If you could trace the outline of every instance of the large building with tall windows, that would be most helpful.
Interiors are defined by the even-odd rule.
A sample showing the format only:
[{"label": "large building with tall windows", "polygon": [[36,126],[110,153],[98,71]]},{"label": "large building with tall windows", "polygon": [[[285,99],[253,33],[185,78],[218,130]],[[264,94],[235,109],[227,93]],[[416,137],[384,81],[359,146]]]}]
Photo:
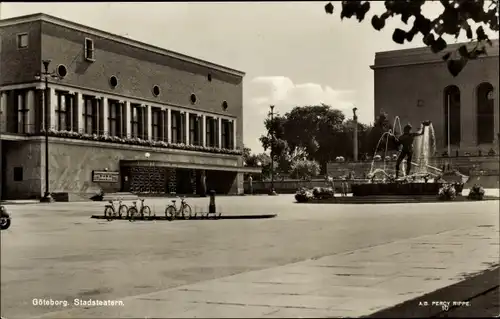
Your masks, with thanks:
[{"label": "large building with tall windows", "polygon": [[[242,154],[243,142],[243,72],[119,36],[44,14],[35,14],[0,21],[0,103],[1,195],[3,199],[40,197],[45,191],[45,157],[49,156],[48,167],[49,191],[54,194],[65,194],[84,199],[99,191],[112,192],[199,194],[212,189],[219,193],[243,193],[243,173],[253,170],[243,166]],[[49,147],[46,155],[44,130],[47,124]],[[44,69],[46,60],[50,60],[47,75]]]},{"label": "large building with tall windows", "polygon": [[[500,126],[500,113],[498,96],[499,84],[499,39],[493,41],[493,47],[486,46],[488,55],[475,60],[470,60],[458,77],[453,77],[449,72],[441,54],[434,54],[427,48],[410,49],[375,53],[375,64],[371,67],[374,71],[375,117],[383,110],[392,118],[399,115],[402,126],[409,122],[417,129],[421,121],[432,120],[435,131],[437,149],[440,153],[447,152],[449,142],[453,157],[458,152],[459,156],[465,153],[486,155],[492,148],[498,153]],[[446,51],[453,52],[462,44],[452,44]]]}]

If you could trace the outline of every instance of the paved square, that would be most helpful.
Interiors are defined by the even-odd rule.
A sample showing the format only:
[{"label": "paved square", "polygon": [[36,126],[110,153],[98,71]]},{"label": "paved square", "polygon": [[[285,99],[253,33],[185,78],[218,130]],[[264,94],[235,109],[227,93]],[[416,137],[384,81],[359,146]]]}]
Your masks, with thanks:
[{"label": "paved square", "polygon": [[[466,275],[490,268],[499,258],[499,201],[424,204],[348,205],[295,204],[292,195],[217,198],[218,205],[227,214],[279,214],[275,219],[154,222],[105,221],[90,219],[90,215],[101,213],[103,203],[56,203],[48,205],[12,205],[7,207],[14,217],[11,229],[1,232],[2,316],[9,318],[45,317],[49,318],[160,317],[329,317],[366,315],[459,281]],[[87,307],[73,304],[74,298],[85,301],[117,300],[122,305]],[[33,306],[33,299],[68,301],[66,305]],[[161,215],[167,199],[149,199],[149,204]],[[208,198],[188,199],[193,206],[207,206]]]}]

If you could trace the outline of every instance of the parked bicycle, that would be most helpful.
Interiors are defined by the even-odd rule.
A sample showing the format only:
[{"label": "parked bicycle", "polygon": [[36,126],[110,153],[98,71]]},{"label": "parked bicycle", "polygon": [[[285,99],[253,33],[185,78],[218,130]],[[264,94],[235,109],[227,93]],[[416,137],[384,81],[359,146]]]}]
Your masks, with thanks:
[{"label": "parked bicycle", "polygon": [[[106,220],[110,221],[119,216],[120,217],[127,214],[128,212],[128,208],[124,203],[123,205],[123,201],[121,198],[117,201],[109,200],[108,203],[110,204],[106,204],[104,210],[104,216],[108,219]],[[115,208],[114,202],[118,202],[118,204],[116,208]]]},{"label": "parked bicycle", "polygon": [[133,201],[133,205],[129,208],[127,213],[129,218],[129,221],[135,221],[135,219],[139,217],[142,218],[147,217],[151,217],[151,211],[150,207],[144,204],[145,199],[138,199],[141,203],[140,207],[137,206],[137,201]]},{"label": "parked bicycle", "polygon": [[196,217],[196,216],[192,214],[192,210],[190,206],[185,202],[185,198],[183,197],[182,196],[180,205],[178,209],[177,208],[176,203],[176,199],[172,200],[172,204],[168,205],[165,210],[165,215],[168,220],[172,220],[176,219],[180,217],[184,219],[188,219],[191,217]]}]

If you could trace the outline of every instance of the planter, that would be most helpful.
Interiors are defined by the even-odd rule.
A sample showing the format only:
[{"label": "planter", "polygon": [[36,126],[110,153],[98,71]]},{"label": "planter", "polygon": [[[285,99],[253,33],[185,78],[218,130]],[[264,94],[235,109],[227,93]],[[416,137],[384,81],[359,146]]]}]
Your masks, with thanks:
[{"label": "planter", "polygon": [[351,187],[353,196],[366,196],[389,195],[399,195],[403,196],[408,195],[437,195],[442,185],[441,183],[374,183],[370,184],[368,183],[366,184],[353,184]]}]

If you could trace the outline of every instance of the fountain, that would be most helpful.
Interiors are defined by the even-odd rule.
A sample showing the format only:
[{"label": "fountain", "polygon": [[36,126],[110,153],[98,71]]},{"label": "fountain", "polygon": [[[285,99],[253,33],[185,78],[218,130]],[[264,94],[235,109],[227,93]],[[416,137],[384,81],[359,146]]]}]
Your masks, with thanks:
[{"label": "fountain", "polygon": [[[383,160],[382,167],[375,167],[375,160],[372,161],[368,175],[368,181],[364,183],[352,184],[352,190],[353,196],[420,195],[436,195],[445,181],[441,179],[441,170],[430,165],[430,157],[434,155],[435,151],[435,140],[434,129],[430,121],[422,123],[423,134],[414,138],[414,149],[412,161],[408,162],[406,159],[402,161],[400,169],[402,176],[396,179],[395,168],[388,169],[387,164],[389,140],[393,134],[397,136],[402,133],[400,118],[396,116],[392,127],[395,131],[384,132],[378,141],[373,157],[374,159],[379,151],[380,144],[385,142],[385,147],[384,154],[380,156]],[[406,177],[405,173],[407,165],[411,165],[414,171]],[[391,162],[390,165],[396,165]]]}]

